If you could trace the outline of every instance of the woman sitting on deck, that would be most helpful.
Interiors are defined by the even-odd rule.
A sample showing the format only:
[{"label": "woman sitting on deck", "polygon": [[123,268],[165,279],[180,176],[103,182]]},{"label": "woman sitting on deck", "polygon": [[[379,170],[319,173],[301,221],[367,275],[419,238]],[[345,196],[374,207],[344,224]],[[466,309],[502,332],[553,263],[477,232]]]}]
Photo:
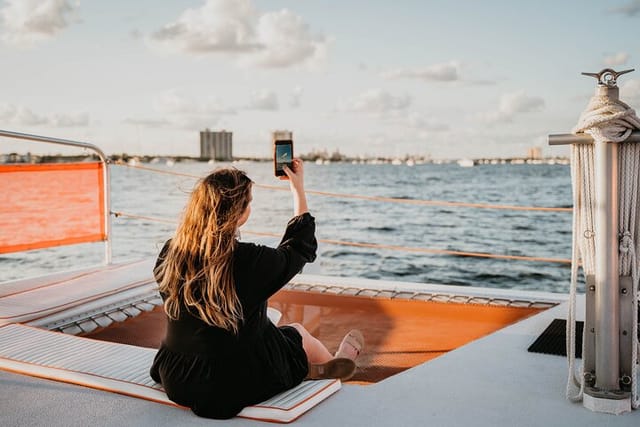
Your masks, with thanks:
[{"label": "woman sitting on deck", "polygon": [[355,330],[345,336],[335,356],[300,324],[277,327],[267,319],[267,300],[316,256],[315,221],[308,211],[304,189],[302,160],[294,159],[292,169],[284,168],[293,196],[295,217],[289,221],[281,243],[275,248],[237,241],[238,229],[249,219],[252,182],[243,172],[232,168],[217,170],[198,183],[191,196],[174,237],[164,245],[154,271],[168,317],[167,333],[151,367],[151,378],[162,384],[169,398],[178,404],[189,407],[199,416],[223,419],[233,417],[246,406],[258,403],[298,384],[305,378],[350,378],[356,369],[355,360],[363,346],[362,334]]}]

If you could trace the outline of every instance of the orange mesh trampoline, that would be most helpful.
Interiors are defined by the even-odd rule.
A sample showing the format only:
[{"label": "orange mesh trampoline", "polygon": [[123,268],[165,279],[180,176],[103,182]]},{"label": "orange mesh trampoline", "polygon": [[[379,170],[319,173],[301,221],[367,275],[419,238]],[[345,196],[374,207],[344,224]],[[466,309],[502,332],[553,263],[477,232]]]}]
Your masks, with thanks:
[{"label": "orange mesh trampoline", "polygon": [[[280,324],[300,322],[334,352],[348,329],[357,328],[363,332],[366,340],[365,350],[358,360],[359,369],[351,381],[360,384],[374,383],[443,354],[465,344],[539,312],[543,308],[503,306],[426,301],[376,297],[340,295],[301,290],[282,290],[270,299],[270,305],[283,313]],[[161,306],[154,310],[86,335],[92,338],[154,348],[158,348],[165,334],[165,315]]]}]

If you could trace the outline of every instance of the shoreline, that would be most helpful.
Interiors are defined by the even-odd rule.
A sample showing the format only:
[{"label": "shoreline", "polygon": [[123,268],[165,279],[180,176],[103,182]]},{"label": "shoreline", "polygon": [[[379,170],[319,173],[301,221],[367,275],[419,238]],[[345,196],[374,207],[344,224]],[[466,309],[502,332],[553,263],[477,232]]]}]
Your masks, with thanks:
[{"label": "shoreline", "polygon": [[[434,159],[422,156],[384,157],[365,157],[333,156],[327,157],[314,155],[300,155],[305,162],[325,165],[334,163],[343,164],[386,164],[411,166],[429,164],[457,164],[462,167],[469,167],[483,165],[516,164],[525,164],[570,165],[570,158],[561,156],[538,158],[516,157],[506,157],[466,159]],[[176,163],[200,162],[215,163],[270,162],[274,160],[270,158],[258,157],[234,157],[230,160],[217,160],[195,156],[134,155],[123,153],[109,155],[108,160],[112,163],[131,163],[164,164],[171,166]],[[29,164],[75,162],[98,160],[96,155],[44,155],[9,153],[11,154],[0,154],[0,164],[16,163]]]}]

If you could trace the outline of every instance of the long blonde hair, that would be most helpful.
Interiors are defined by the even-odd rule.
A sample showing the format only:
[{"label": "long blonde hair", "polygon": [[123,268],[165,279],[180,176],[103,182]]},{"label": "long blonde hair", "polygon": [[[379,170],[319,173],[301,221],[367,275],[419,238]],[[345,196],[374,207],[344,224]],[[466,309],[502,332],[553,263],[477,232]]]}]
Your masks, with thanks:
[{"label": "long blonde hair", "polygon": [[165,258],[158,266],[155,272],[159,285],[159,289],[165,296],[164,309],[170,318],[175,319],[179,318],[181,305],[208,324],[237,333],[239,329],[239,324],[243,317],[242,308],[236,292],[233,274],[233,255],[239,221],[251,200],[251,181],[244,172],[231,168],[216,170],[198,183],[192,193],[183,213],[183,217],[169,246]]}]

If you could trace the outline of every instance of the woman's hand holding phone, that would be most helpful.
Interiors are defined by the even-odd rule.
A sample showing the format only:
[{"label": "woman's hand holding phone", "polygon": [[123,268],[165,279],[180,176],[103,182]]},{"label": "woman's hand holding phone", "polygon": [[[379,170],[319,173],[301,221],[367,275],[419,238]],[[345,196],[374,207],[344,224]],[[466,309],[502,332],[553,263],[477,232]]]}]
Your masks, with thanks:
[{"label": "woman's hand holding phone", "polygon": [[303,161],[300,159],[296,158],[292,160],[292,169],[285,165],[283,168],[286,176],[279,178],[282,180],[289,180],[290,188],[292,192],[294,201],[294,215],[297,216],[309,211],[308,210],[304,188],[304,172]]},{"label": "woman's hand holding phone", "polygon": [[282,180],[289,180],[292,185],[303,187],[304,172],[303,161],[298,158],[293,159],[291,164],[293,168],[289,168],[286,164],[282,166],[285,173],[285,176],[278,177]]}]

